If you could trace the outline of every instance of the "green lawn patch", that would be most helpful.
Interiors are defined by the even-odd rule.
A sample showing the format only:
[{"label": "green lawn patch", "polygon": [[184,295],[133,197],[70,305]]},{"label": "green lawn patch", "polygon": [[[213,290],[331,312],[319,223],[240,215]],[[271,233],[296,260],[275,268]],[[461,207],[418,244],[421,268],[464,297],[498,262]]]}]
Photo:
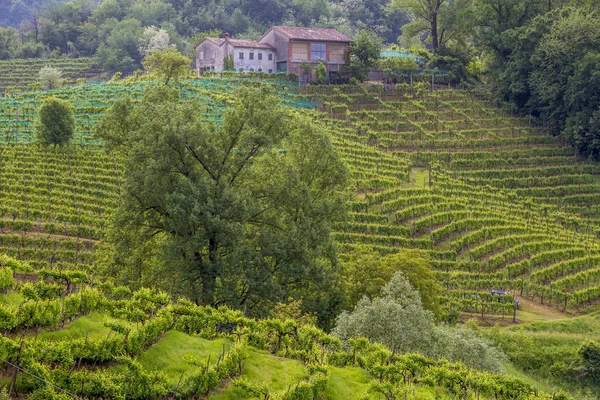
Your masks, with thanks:
[{"label": "green lawn patch", "polygon": [[185,373],[197,367],[190,364],[186,361],[186,358],[193,358],[197,360],[205,361],[210,357],[211,363],[215,362],[225,346],[225,351],[229,350],[231,343],[224,339],[208,340],[188,335],[178,331],[169,331],[159,341],[136,359],[148,370],[153,371],[161,371],[165,373],[169,382],[176,385],[183,372],[185,377]]},{"label": "green lawn patch", "polygon": [[0,303],[12,309],[17,309],[21,303],[25,300],[23,296],[18,292],[14,292],[10,292],[5,294],[0,294]]},{"label": "green lawn patch", "polygon": [[[248,359],[244,362],[242,377],[250,382],[257,384],[267,384],[273,392],[285,392],[290,386],[294,385],[299,381],[307,377],[307,369],[297,361],[277,357],[261,351],[255,350],[250,350]],[[236,400],[251,399],[252,397],[239,388],[229,384],[226,388],[218,390],[208,398],[212,400]]]},{"label": "green lawn patch", "polygon": [[[118,322],[128,326],[134,330],[136,324],[114,318],[106,314],[95,312],[93,312],[88,315],[80,317],[69,323],[61,330],[49,331],[41,332],[38,337],[43,340],[66,340],[85,337],[87,335],[89,339],[101,339],[106,338],[111,330],[110,328],[104,326],[104,322]],[[119,335],[115,332],[112,332],[111,335]]]},{"label": "green lawn patch", "polygon": [[327,399],[337,399],[341,400],[348,399],[361,399],[367,392],[371,378],[367,371],[360,368],[354,367],[339,368],[330,366],[328,369],[328,379],[326,393]]}]

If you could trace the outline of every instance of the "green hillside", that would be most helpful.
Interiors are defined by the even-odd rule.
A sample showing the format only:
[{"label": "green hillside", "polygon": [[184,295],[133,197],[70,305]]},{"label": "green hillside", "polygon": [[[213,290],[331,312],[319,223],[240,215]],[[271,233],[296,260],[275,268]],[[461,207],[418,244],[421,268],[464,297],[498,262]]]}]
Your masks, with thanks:
[{"label": "green hillside", "polygon": [[44,67],[50,67],[58,69],[61,73],[62,78],[73,84],[77,78],[90,78],[99,74],[101,71],[98,66],[98,60],[90,57],[77,59],[61,57],[62,58],[49,59],[45,60],[39,59],[22,59],[4,60],[0,61],[0,91],[10,90],[13,91],[22,91],[27,90],[29,85],[39,82],[39,72]]},{"label": "green hillside", "polygon": [[[0,357],[76,396],[95,398],[199,397],[206,394],[215,399],[260,398],[302,399],[307,398],[433,398],[551,398],[554,391],[572,384],[536,385],[536,365],[528,365],[513,350],[521,332],[552,331],[553,323],[521,325],[487,333],[498,341],[516,367],[532,374],[535,387],[507,375],[485,373],[415,355],[406,355],[358,340],[343,348],[339,340],[299,321],[249,320],[241,312],[197,306],[153,290],[132,291],[98,276],[96,244],[105,237],[110,214],[119,203],[123,172],[120,157],[105,151],[92,136],[95,124],[119,96],[139,99],[150,81],[128,80],[105,84],[85,84],[48,92],[9,93],[0,102],[0,215],[1,286],[0,327],[5,333],[0,344]],[[312,118],[319,127],[329,132],[336,148],[349,166],[354,194],[347,220],[336,224],[333,234],[343,261],[357,250],[389,254],[405,249],[418,249],[429,257],[437,278],[444,286],[444,307],[461,313],[463,321],[475,316],[484,322],[512,324],[515,294],[525,304],[539,304],[539,310],[524,307],[516,312],[516,321],[527,322],[551,313],[555,319],[591,310],[600,296],[598,222],[598,165],[578,160],[568,146],[468,93],[451,90],[430,91],[424,84],[409,87],[351,86],[299,88],[286,82],[269,82],[287,105]],[[43,148],[33,144],[37,106],[50,94],[72,101],[77,124],[74,142],[68,149]],[[259,85],[255,80],[228,79],[184,81],[182,97],[205,102],[204,118],[218,122],[230,96],[242,85]],[[16,374],[16,389],[20,395],[51,390],[30,374]],[[580,334],[564,344],[565,370],[576,371]],[[2,381],[9,387],[14,369],[6,364]],[[508,290],[508,296],[490,296],[491,289]]]}]

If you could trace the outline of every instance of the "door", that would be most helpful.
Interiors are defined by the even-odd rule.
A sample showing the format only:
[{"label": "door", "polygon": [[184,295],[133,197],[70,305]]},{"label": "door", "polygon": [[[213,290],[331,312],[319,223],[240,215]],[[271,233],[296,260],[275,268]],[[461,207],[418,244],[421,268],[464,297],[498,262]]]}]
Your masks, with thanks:
[{"label": "door", "polygon": [[277,62],[277,72],[287,72],[287,61],[283,61],[285,62]]}]

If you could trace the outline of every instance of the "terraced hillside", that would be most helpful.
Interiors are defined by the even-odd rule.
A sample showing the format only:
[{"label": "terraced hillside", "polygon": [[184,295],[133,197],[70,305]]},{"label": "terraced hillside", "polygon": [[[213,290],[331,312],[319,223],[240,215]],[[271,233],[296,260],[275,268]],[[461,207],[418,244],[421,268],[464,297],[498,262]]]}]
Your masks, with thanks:
[{"label": "terraced hillside", "polygon": [[[76,123],[75,142],[80,145],[99,144],[93,137],[94,128],[99,119],[118,98],[125,96],[129,96],[135,101],[139,100],[147,86],[155,83],[146,79],[113,82],[107,83],[87,83],[69,86],[56,90],[13,92],[6,94],[5,98],[0,101],[0,143],[35,143],[35,123],[39,106],[45,97],[51,96],[70,101],[73,107]],[[241,81],[237,79],[215,79],[213,80],[197,80],[185,81],[182,90],[182,95],[188,100],[200,100],[206,103],[206,109],[201,111],[207,119],[218,120],[220,116],[220,111],[224,108],[227,95],[232,93],[239,85]],[[283,101],[291,107],[312,107],[309,101],[298,94],[298,86],[288,82],[280,83],[275,79],[269,82],[281,93]],[[248,80],[247,84],[258,84],[258,81]]]},{"label": "terraced hillside", "polygon": [[0,253],[28,262],[37,268],[67,267],[77,269],[91,270],[94,260],[93,245],[102,238],[108,215],[115,207],[118,201],[120,169],[116,160],[105,152],[94,149],[71,149],[67,151],[56,151],[30,146],[0,146]]},{"label": "terraced hillside", "polygon": [[[119,198],[120,162],[96,144],[91,136],[92,128],[114,99],[126,93],[138,99],[148,82],[120,82],[103,85],[79,85],[48,93],[26,92],[1,100],[3,142],[0,148],[0,257],[0,328],[6,333],[0,341],[0,357],[57,386],[53,389],[30,374],[18,373],[6,363],[1,381],[10,387],[13,376],[19,393],[65,390],[75,396],[95,398],[190,397],[198,397],[212,390],[211,398],[309,398],[317,393],[333,399],[391,396],[452,398],[463,397],[508,399],[531,394],[535,398],[546,398],[530,386],[507,376],[481,373],[451,364],[393,352],[357,341],[351,349],[343,349],[335,338],[293,321],[253,321],[234,311],[199,307],[184,301],[173,303],[166,294],[150,290],[133,291],[96,279],[94,246],[102,237],[107,218]],[[557,193],[576,193],[581,184],[592,193],[596,183],[594,164],[578,163],[568,147],[458,91],[426,92],[423,88],[382,91],[378,88],[326,87],[301,95],[288,84],[272,83],[289,106],[301,109],[332,134],[334,143],[349,165],[356,194],[347,223],[338,225],[334,234],[343,254],[363,245],[385,254],[404,248],[417,248],[428,252],[454,308],[480,314],[513,314],[513,296],[490,297],[490,289],[510,289],[569,310],[584,306],[600,297],[597,280],[598,224],[594,214],[586,212],[585,203],[563,204]],[[31,144],[36,105],[48,94],[70,99],[75,107],[78,127],[74,145],[66,150],[43,149]],[[216,120],[240,80],[186,81],[184,96],[206,101],[205,118]],[[529,187],[557,187],[534,199],[507,182]],[[309,110],[316,103],[322,110]]]},{"label": "terraced hillside", "polygon": [[596,301],[600,295],[600,265],[598,233],[598,212],[600,186],[597,175],[600,169],[597,164],[581,162],[559,139],[548,136],[519,119],[513,118],[463,92],[439,91],[431,93],[422,86],[414,90],[388,91],[378,86],[367,91],[348,88],[318,88],[318,94],[329,117],[325,123],[354,172],[358,198],[353,204],[349,222],[336,233],[336,238],[345,251],[366,245],[382,253],[392,253],[401,247],[427,249],[456,309],[484,314],[512,314],[513,303],[512,296],[491,297],[489,289],[505,289],[566,309],[583,307]]},{"label": "terraced hillside", "polygon": [[94,58],[80,58],[74,59],[70,58],[46,59],[22,59],[4,60],[0,61],[0,93],[9,88],[13,90],[26,90],[29,85],[39,81],[38,74],[42,67],[49,66],[58,69],[62,72],[62,77],[74,82],[76,78],[89,78],[102,72],[97,66],[97,60]]}]

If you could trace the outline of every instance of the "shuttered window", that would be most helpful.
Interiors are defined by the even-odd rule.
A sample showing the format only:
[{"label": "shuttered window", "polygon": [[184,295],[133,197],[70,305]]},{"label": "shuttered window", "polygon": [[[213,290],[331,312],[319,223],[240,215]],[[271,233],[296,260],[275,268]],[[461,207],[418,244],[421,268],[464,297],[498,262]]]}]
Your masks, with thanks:
[{"label": "shuttered window", "polygon": [[292,58],[296,59],[300,59],[307,60],[308,58],[308,47],[306,43],[292,43]]},{"label": "shuttered window", "polygon": [[330,59],[336,61],[343,61],[345,60],[345,56],[346,46],[342,45],[330,45]]}]

